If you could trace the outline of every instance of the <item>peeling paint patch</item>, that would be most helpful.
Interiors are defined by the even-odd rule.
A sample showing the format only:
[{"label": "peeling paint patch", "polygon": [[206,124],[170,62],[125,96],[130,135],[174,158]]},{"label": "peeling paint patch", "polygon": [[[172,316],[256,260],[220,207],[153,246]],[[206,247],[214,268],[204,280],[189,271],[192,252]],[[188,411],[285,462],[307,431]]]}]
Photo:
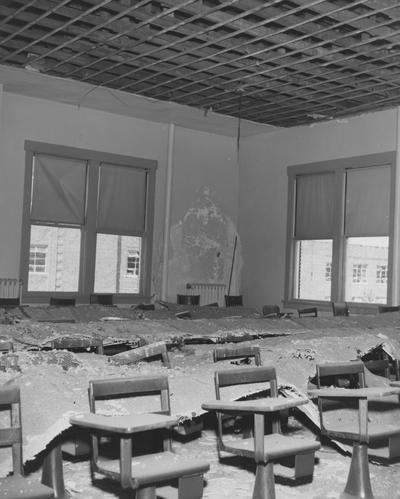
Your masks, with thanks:
[{"label": "peeling paint patch", "polygon": [[[235,225],[230,218],[223,214],[215,199],[215,195],[211,191],[209,187],[205,186],[201,189],[198,197],[192,206],[178,223],[171,227],[170,239],[172,251],[169,266],[169,291],[171,295],[185,292],[186,283],[194,282],[211,283],[224,283],[228,285],[233,253],[235,238],[237,234]],[[238,294],[242,264],[241,247],[239,239],[238,241],[235,258],[230,294]]]}]

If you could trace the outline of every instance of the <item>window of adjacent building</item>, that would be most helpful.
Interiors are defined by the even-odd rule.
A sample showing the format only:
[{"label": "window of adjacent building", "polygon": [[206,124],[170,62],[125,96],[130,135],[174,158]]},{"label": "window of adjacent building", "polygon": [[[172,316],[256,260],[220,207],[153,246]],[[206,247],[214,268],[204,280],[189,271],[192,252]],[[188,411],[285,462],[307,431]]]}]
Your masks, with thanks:
[{"label": "window of adjacent building", "polygon": [[126,274],[130,276],[139,276],[140,252],[136,250],[129,250],[128,253],[126,265]]},{"label": "window of adjacent building", "polygon": [[366,264],[353,264],[352,269],[352,282],[355,283],[367,283],[367,269],[368,265]]},{"label": "window of adjacent building", "polygon": [[376,268],[376,283],[381,284],[385,284],[387,283],[388,269],[387,265],[377,265]]},{"label": "window of adjacent building", "polygon": [[[156,162],[152,161],[56,146],[26,141],[26,171],[24,216],[21,259],[25,298],[35,301],[45,301],[56,292],[72,293],[77,296],[89,297],[91,293],[136,294],[143,296],[150,294],[152,229]],[[130,262],[128,272],[127,261],[129,255],[137,259],[137,263]],[[46,247],[46,252],[40,251],[41,245]]]},{"label": "window of adjacent building", "polygon": [[29,272],[36,273],[45,273],[46,271],[47,249],[47,245],[38,244],[36,245],[31,245],[29,255]]},{"label": "window of adjacent building", "polygon": [[329,299],[331,294],[330,282],[325,279],[326,273],[326,262],[332,260],[333,209],[333,173],[323,173],[314,175],[302,175],[296,178],[295,245],[295,255],[294,259],[295,271],[293,292],[296,299],[314,300]]},{"label": "window of adjacent building", "polygon": [[331,280],[332,267],[332,263],[330,262],[329,262],[325,264],[325,281],[330,282]]},{"label": "window of adjacent building", "polygon": [[386,303],[388,299],[388,287],[390,283],[390,233],[392,211],[391,178],[395,157],[394,152],[332,161],[319,164],[288,167],[289,183],[288,216],[288,251],[285,301],[343,301],[367,303]]}]

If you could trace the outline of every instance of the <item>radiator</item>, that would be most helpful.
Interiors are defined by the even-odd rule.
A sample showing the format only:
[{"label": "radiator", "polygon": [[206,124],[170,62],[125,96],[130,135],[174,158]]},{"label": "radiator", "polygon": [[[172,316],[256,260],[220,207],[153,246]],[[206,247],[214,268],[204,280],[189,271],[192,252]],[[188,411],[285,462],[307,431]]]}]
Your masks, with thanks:
[{"label": "radiator", "polygon": [[0,298],[19,298],[20,296],[22,281],[18,279],[12,278],[0,278]]},{"label": "radiator", "polygon": [[213,303],[218,303],[219,306],[225,306],[225,302],[224,297],[226,290],[226,285],[222,283],[187,283],[186,286],[189,295],[200,295],[200,305],[205,305]]}]

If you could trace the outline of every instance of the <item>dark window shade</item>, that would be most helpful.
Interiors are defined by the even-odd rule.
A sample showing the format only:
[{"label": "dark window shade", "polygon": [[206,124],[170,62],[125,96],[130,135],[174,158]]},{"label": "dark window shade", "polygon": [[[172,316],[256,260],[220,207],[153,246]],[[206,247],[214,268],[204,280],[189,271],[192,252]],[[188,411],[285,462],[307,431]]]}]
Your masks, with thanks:
[{"label": "dark window shade", "polygon": [[323,173],[321,174],[300,175],[296,177],[296,206],[295,229],[295,237],[300,240],[311,239],[331,239],[333,236],[333,225],[334,181],[334,173]]},{"label": "dark window shade", "polygon": [[117,166],[106,164],[102,164],[100,168],[99,193],[98,201],[97,222],[97,230],[100,232],[107,232],[128,234],[131,233],[139,234],[145,232],[145,223],[147,180],[147,175],[146,171],[134,169],[135,168]]},{"label": "dark window shade", "polygon": [[31,211],[31,219],[38,221],[46,221],[62,223],[80,224],[84,223],[86,182],[86,161],[38,154],[34,156],[34,166]]},{"label": "dark window shade", "polygon": [[390,194],[390,176],[391,170],[390,166],[380,166],[347,170],[346,175],[346,203],[345,226],[345,235],[349,237],[354,236],[358,237],[375,236],[385,236],[389,234]]}]

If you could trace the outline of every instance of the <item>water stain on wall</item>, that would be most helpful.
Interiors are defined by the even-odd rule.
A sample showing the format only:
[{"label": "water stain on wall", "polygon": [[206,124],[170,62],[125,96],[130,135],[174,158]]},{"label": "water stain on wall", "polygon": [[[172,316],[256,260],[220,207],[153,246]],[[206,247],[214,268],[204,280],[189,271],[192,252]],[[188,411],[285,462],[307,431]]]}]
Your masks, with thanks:
[{"label": "water stain on wall", "polygon": [[[185,293],[186,283],[198,282],[205,283],[225,283],[228,287],[235,241],[237,234],[235,225],[227,216],[223,214],[215,199],[215,195],[211,191],[209,187],[205,186],[200,189],[197,199],[179,222],[171,227],[170,237],[171,247],[171,256],[169,266],[169,293],[173,296],[177,293]],[[238,238],[235,253],[230,294],[239,294],[240,273],[242,265],[241,246]]]}]

